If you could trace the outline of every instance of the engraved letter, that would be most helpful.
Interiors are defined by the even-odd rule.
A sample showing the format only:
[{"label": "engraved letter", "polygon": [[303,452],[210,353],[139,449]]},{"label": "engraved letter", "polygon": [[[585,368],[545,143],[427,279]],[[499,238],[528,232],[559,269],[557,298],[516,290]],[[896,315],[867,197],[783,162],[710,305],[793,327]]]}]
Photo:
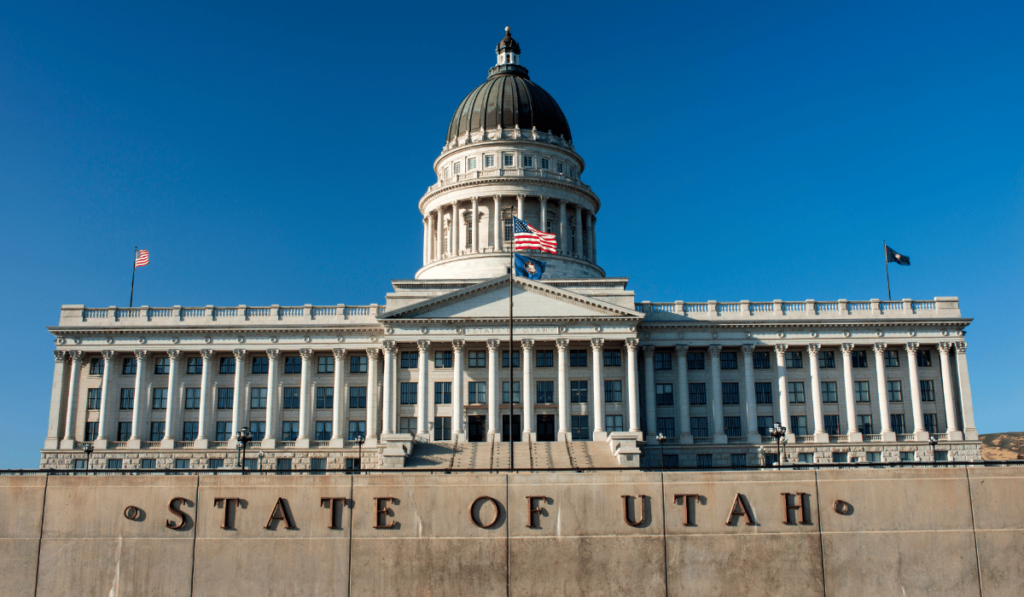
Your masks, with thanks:
[{"label": "engraved letter", "polygon": [[623,515],[625,523],[632,527],[638,527],[646,521],[646,509],[645,504],[648,496],[643,495],[637,496],[639,499],[639,503],[634,503],[634,519],[638,509],[641,517],[638,521],[631,520],[628,507],[629,499],[633,496],[622,495],[623,504]]},{"label": "engraved letter", "polygon": [[[541,500],[546,501],[548,498],[544,496],[527,496],[529,507],[529,518],[527,528],[539,528],[539,519],[543,511],[542,505],[536,503],[536,500]],[[534,515],[538,516],[536,525],[534,521],[535,520]]]},{"label": "engraved letter", "polygon": [[276,503],[269,519],[264,528],[268,530],[273,530],[272,526],[275,520],[285,520],[285,529],[292,530],[296,528],[286,500],[283,498],[279,497]]},{"label": "engraved letter", "polygon": [[386,524],[387,517],[389,514],[388,501],[397,503],[397,499],[392,497],[374,497],[377,505],[376,516],[376,525],[372,528],[379,529],[389,529],[394,527],[398,522],[393,522],[390,524]]},{"label": "engraved letter", "polygon": [[348,502],[347,498],[341,497],[330,497],[326,498],[321,498],[321,506],[330,505],[330,524],[327,528],[334,530],[343,530],[340,522],[337,522],[336,511],[337,504],[339,503],[343,506]]},{"label": "engraved letter", "polygon": [[675,494],[673,500],[677,502],[681,499],[683,502],[685,509],[685,521],[683,526],[697,526],[694,521],[695,515],[694,517],[695,504],[700,497],[698,494]]},{"label": "engraved letter", "polygon": [[745,517],[747,526],[754,526],[755,523],[750,512],[750,509],[745,497],[743,494],[737,493],[734,499],[731,510],[725,522],[725,526],[732,526],[736,517],[741,516]]},{"label": "engraved letter", "polygon": [[[477,527],[487,529],[492,527],[497,523],[500,516],[501,510],[499,503],[495,498],[487,496],[483,496],[477,498],[471,505],[469,509],[469,515],[471,520]],[[482,501],[488,501],[493,505],[495,512],[493,519],[489,523],[484,524],[479,520],[475,511],[476,506]]]},{"label": "engraved letter", "polygon": [[[790,515],[793,510],[800,510],[800,524],[810,525],[809,510],[809,506],[807,503],[807,498],[809,494],[801,492],[796,494],[782,493],[784,500],[785,515],[784,524],[791,525],[798,524],[790,521],[793,519]],[[795,497],[796,504],[791,504],[790,497]]]},{"label": "engraved letter", "polygon": [[231,524],[231,515],[235,512],[240,501],[239,497],[235,497],[231,498],[215,498],[214,503],[215,507],[224,504],[224,515],[222,524],[220,528],[227,530],[233,530],[233,526]]},{"label": "engraved letter", "polygon": [[174,523],[170,520],[166,520],[166,527],[173,530],[181,530],[185,527],[188,517],[175,503],[180,501],[183,504],[187,504],[186,498],[180,497],[173,497],[168,504],[168,509],[171,514],[178,517],[181,520],[177,523]]}]

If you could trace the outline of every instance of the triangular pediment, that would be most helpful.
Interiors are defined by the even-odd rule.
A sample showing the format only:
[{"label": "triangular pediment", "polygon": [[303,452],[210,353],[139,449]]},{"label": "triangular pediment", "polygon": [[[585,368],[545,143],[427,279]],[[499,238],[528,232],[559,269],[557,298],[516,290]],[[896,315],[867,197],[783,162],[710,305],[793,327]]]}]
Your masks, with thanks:
[{"label": "triangular pediment", "polygon": [[[597,299],[528,279],[515,278],[512,293],[515,319],[526,319],[641,319],[643,314]],[[480,320],[509,319],[509,283],[507,277],[500,277],[382,315],[379,319],[383,321],[435,319],[465,319]]]}]

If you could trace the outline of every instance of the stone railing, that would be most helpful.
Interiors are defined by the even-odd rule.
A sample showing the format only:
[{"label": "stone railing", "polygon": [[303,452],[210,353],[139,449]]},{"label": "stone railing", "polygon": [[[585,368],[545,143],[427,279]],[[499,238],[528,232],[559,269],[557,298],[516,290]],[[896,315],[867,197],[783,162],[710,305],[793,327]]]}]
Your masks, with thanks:
[{"label": "stone railing", "polygon": [[385,307],[374,304],[363,306],[351,306],[340,304],[333,306],[288,306],[250,307],[243,305],[235,307],[184,307],[156,308],[144,307],[129,309],[111,307],[99,309],[86,307],[82,305],[63,305],[61,311],[60,327],[67,328],[100,326],[114,328],[152,328],[174,326],[270,325],[278,323],[291,323],[312,322],[326,324],[374,324],[378,315],[383,314]]},{"label": "stone railing", "polygon": [[814,435],[796,435],[795,438],[795,443],[814,443]]},{"label": "stone railing", "polygon": [[573,179],[564,174],[559,174],[553,171],[531,168],[499,167],[482,170],[478,169],[465,173],[452,175],[447,179],[442,180],[427,188],[427,194],[437,191],[456,184],[479,180],[487,180],[497,178],[522,178],[557,181],[579,187],[587,191],[592,189],[578,178]]},{"label": "stone railing", "polygon": [[840,300],[836,301],[822,301],[810,300],[795,302],[776,300],[768,302],[756,302],[745,300],[737,302],[721,302],[717,301],[697,302],[676,301],[672,302],[645,302],[635,303],[636,311],[647,314],[646,320],[653,321],[691,319],[699,320],[786,319],[845,318],[851,319],[904,317],[915,318],[960,318],[959,301],[957,297],[938,297],[930,301],[916,301],[909,299],[898,301],[885,301],[878,299],[863,301]]},{"label": "stone railing", "polygon": [[737,443],[746,443],[746,436],[729,436],[726,442],[732,444]]},{"label": "stone railing", "polygon": [[896,440],[899,442],[907,442],[916,440],[915,434],[896,434]]},{"label": "stone railing", "polygon": [[882,442],[882,434],[863,434],[863,442]]},{"label": "stone railing", "polygon": [[709,444],[713,443],[713,437],[693,437],[694,444]]},{"label": "stone railing", "polygon": [[845,443],[849,441],[849,435],[830,435],[830,443]]}]

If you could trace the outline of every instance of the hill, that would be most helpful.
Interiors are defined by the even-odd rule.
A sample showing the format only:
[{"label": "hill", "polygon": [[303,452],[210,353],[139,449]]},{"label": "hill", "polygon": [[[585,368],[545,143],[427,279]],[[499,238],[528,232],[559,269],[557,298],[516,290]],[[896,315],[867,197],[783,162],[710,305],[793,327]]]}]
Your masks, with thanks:
[{"label": "hill", "polygon": [[982,443],[982,452],[984,460],[1007,460],[1024,459],[1024,432],[1006,432],[1002,433],[997,433],[983,434],[978,437]]}]

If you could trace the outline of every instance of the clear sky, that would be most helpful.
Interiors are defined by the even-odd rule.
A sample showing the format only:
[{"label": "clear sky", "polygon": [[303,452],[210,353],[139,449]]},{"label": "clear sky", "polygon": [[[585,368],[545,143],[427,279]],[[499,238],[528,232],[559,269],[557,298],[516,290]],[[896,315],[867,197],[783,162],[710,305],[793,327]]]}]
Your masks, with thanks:
[{"label": "clear sky", "polygon": [[392,278],[411,278],[421,263],[422,224],[416,203],[434,179],[431,167],[444,142],[448,121],[462,98],[485,78],[505,26],[510,24],[532,78],[559,101],[587,167],[582,176],[604,202],[598,216],[599,262],[611,276],[627,276],[640,301],[885,298],[882,239],[912,258],[912,267],[891,267],[893,298],[960,296],[963,315],[975,319],[968,332],[970,371],[979,432],[1024,430],[1024,279],[1024,2],[811,2],[541,3],[509,9],[390,3],[278,3],[5,2],[0,8],[0,243],[4,257],[0,298],[0,356],[5,374],[0,392],[0,467],[36,467],[46,430],[53,371],[51,326],[57,324],[60,304],[127,305],[134,245],[151,250],[152,264],[138,271],[135,305],[382,304]]}]

